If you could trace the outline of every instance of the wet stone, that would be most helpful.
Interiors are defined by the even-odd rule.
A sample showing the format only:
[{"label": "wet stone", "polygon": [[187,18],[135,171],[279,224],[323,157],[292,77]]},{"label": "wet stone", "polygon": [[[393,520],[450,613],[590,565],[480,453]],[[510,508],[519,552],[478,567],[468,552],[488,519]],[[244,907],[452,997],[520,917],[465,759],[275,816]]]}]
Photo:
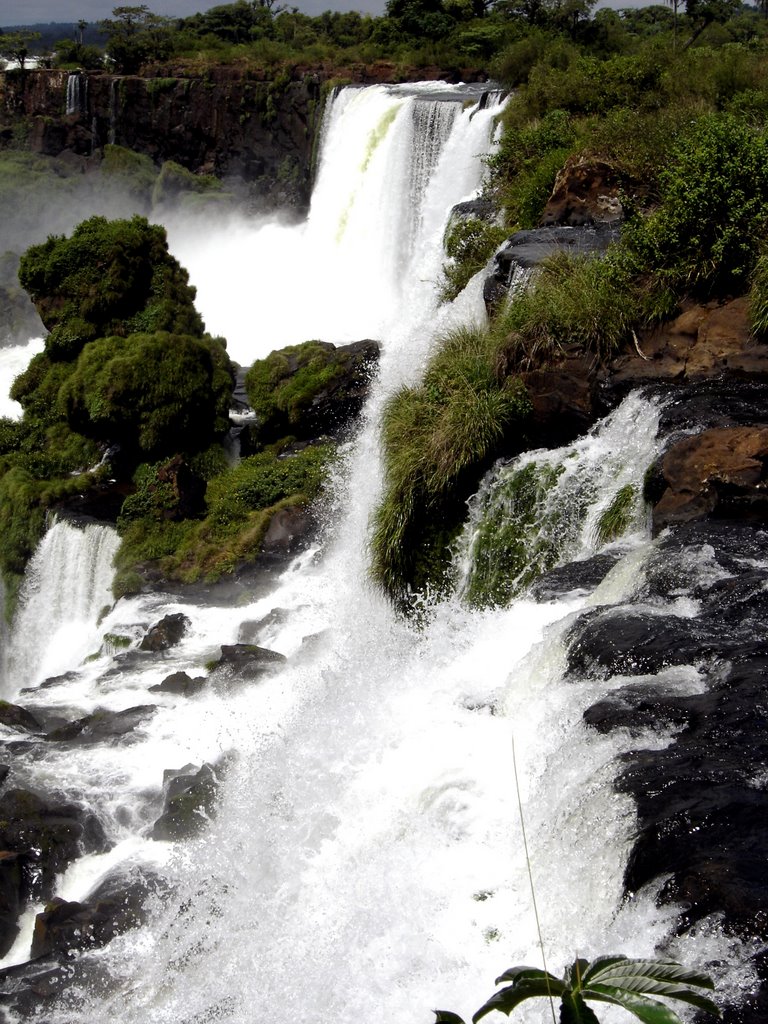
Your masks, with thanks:
[{"label": "wet stone", "polygon": [[164,780],[165,800],[164,812],[156,821],[150,834],[154,840],[177,840],[196,836],[206,828],[208,821],[215,811],[215,801],[218,789],[218,778],[211,764],[205,764],[196,772],[192,764],[176,771],[166,771]]},{"label": "wet stone", "polygon": [[287,661],[284,655],[269,649],[250,644],[221,645],[221,657],[212,670],[211,675],[215,686],[234,681],[249,681],[260,677]]},{"label": "wet stone", "polygon": [[571,592],[591,593],[603,580],[618,560],[618,556],[607,554],[599,554],[591,558],[557,567],[545,572],[531,587],[531,595],[536,600],[542,602],[551,601]]},{"label": "wet stone", "polygon": [[53,730],[46,736],[47,740],[55,742],[76,741],[80,743],[90,743],[124,737],[146,721],[157,711],[157,705],[140,705],[117,712],[100,709],[91,714]]},{"label": "wet stone", "polygon": [[40,732],[42,728],[40,721],[29,711],[25,708],[19,705],[13,704],[0,699],[0,724],[12,729],[30,732]]},{"label": "wet stone", "polygon": [[200,692],[208,681],[204,676],[192,677],[182,670],[169,675],[158,684],[149,687],[149,692],[168,693],[186,696],[192,696]]},{"label": "wet stone", "polygon": [[178,644],[187,632],[191,624],[189,618],[182,613],[175,613],[167,615],[152,627],[141,641],[140,647],[142,651],[156,652],[165,651]]}]

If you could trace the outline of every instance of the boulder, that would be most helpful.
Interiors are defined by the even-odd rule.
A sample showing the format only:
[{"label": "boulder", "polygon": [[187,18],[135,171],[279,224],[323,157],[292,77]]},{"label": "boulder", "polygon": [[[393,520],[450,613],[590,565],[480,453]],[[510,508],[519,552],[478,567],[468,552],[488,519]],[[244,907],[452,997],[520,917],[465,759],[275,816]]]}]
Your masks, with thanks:
[{"label": "boulder", "polygon": [[638,339],[639,352],[629,349],[610,364],[609,388],[619,397],[631,389],[647,383],[661,381],[677,383],[708,378],[719,378],[724,374],[736,374],[742,377],[762,378],[768,373],[768,347],[755,339],[750,328],[748,298],[746,296],[721,303],[712,302],[703,304],[686,301],[679,315],[651,330],[640,332]]},{"label": "boulder", "polygon": [[623,210],[619,195],[623,182],[623,176],[608,162],[591,157],[571,156],[557,174],[551,195],[544,209],[540,222],[541,226],[563,225],[576,226],[600,224],[618,224],[623,218]]},{"label": "boulder", "polygon": [[[0,849],[10,855],[16,855],[23,875],[18,895],[20,902],[51,898],[55,877],[75,859],[85,853],[101,853],[108,849],[102,826],[97,817],[76,804],[58,803],[26,790],[9,790],[0,797]],[[12,873],[16,871],[9,861],[8,870]]]},{"label": "boulder", "polygon": [[526,372],[520,375],[527,389],[531,404],[531,413],[526,422],[526,431],[531,447],[562,447],[588,431],[596,419],[596,396],[597,376],[594,362],[583,358],[567,358],[558,366]]},{"label": "boulder", "polygon": [[[359,414],[368,395],[371,377],[379,358],[380,347],[377,341],[365,340],[338,347],[328,342],[311,341],[274,351],[267,357],[254,363],[246,375],[245,384],[250,402],[259,420],[249,432],[258,444],[270,443],[289,436],[304,440],[343,434],[353,419]],[[245,432],[241,437],[241,444],[245,443]]]},{"label": "boulder", "polygon": [[666,488],[653,510],[653,529],[656,534],[668,526],[714,516],[767,522],[768,518],[768,426],[711,429],[678,442],[663,456],[661,472]]},{"label": "boulder", "polygon": [[35,733],[42,730],[41,724],[35,716],[24,707],[0,700],[0,724],[12,729]]},{"label": "boulder", "polygon": [[262,618],[256,621],[248,621],[241,623],[238,633],[238,643],[251,644],[258,640],[260,635],[269,628],[282,625],[289,618],[289,610],[277,607],[273,609]]},{"label": "boulder", "polygon": [[215,809],[215,802],[219,781],[211,764],[205,764],[196,772],[193,765],[188,765],[181,769],[165,771],[164,792],[165,801],[163,813],[155,822],[150,837],[156,840],[175,840],[192,837],[203,831]]},{"label": "boulder", "polygon": [[120,738],[131,732],[138,726],[149,719],[157,709],[157,705],[140,705],[117,712],[99,708],[91,714],[55,729],[46,735],[46,739],[53,742],[74,741],[81,743],[91,743]]},{"label": "boulder", "polygon": [[148,898],[162,887],[159,879],[142,868],[134,866],[128,872],[119,869],[108,876],[81,902],[67,901],[56,897],[46,905],[45,910],[36,916],[31,951],[32,958],[66,954],[70,951],[101,947],[107,944],[112,938],[144,923],[146,919],[145,905]]},{"label": "boulder", "polygon": [[278,652],[251,644],[221,645],[221,657],[212,669],[211,675],[215,685],[224,684],[234,681],[249,681],[260,677],[287,661],[286,657]]},{"label": "boulder", "polygon": [[198,693],[205,686],[206,678],[202,676],[191,677],[183,670],[169,675],[159,684],[149,687],[150,692],[170,693],[185,696],[192,696]]},{"label": "boulder", "polygon": [[166,616],[150,628],[140,644],[140,650],[154,652],[165,651],[178,644],[184,636],[191,624],[189,618],[182,613],[173,613]]},{"label": "boulder", "polygon": [[0,957],[4,957],[12,946],[19,932],[17,921],[23,907],[25,892],[24,857],[16,852],[2,850],[0,854]]},{"label": "boulder", "polygon": [[599,554],[585,560],[568,563],[562,566],[555,567],[542,574],[531,586],[530,593],[535,600],[541,602],[553,600],[573,592],[588,593],[594,590],[602,581],[618,560],[618,556],[609,554]]}]

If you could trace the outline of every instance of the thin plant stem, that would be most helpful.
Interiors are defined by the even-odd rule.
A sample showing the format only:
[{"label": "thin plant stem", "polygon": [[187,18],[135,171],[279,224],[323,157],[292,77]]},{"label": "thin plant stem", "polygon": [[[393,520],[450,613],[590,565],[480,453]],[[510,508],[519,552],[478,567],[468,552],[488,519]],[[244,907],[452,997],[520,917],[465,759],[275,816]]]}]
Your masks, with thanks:
[{"label": "thin plant stem", "polygon": [[537,903],[530,859],[524,817],[517,766],[514,734],[512,734],[512,755],[514,779],[520,818],[521,830],[534,914],[546,983],[553,1024],[557,1024],[553,999],[549,982],[549,976]]}]

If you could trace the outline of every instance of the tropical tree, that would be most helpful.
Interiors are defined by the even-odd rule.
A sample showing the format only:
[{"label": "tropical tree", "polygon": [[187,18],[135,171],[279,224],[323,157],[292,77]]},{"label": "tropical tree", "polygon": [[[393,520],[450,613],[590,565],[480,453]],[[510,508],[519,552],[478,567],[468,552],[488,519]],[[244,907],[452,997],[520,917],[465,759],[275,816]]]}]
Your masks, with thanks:
[{"label": "tropical tree", "polygon": [[[707,975],[686,969],[672,960],[632,959],[619,955],[600,957],[591,962],[578,958],[566,971],[562,980],[544,970],[527,967],[513,967],[496,979],[496,985],[511,982],[492,996],[472,1017],[475,1024],[493,1010],[508,1014],[526,999],[540,997],[560,1000],[560,1024],[600,1024],[586,1000],[617,1005],[632,1013],[643,1024],[681,1024],[680,1019],[670,1007],[652,996],[658,996],[683,1002],[718,1017],[721,1011],[705,993],[714,989],[714,984]],[[450,1011],[436,1011],[436,1024],[464,1024],[462,1018]]]},{"label": "tropical tree", "polygon": [[108,19],[99,23],[99,27],[107,34],[107,53],[122,73],[136,73],[143,64],[150,60],[161,60],[167,58],[172,51],[172,20],[152,13],[146,4],[131,6],[118,6],[113,9],[113,19]]},{"label": "tropical tree", "polygon": [[40,32],[22,31],[0,34],[0,56],[18,63],[19,67],[23,72],[29,54],[30,44],[41,37]]}]

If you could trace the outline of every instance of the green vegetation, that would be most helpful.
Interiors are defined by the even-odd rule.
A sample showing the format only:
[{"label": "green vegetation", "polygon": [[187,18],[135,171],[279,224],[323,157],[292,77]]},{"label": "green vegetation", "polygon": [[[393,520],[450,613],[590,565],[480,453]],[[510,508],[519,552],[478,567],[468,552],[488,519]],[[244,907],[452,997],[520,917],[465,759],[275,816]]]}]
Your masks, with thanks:
[{"label": "green vegetation", "polygon": [[631,483],[621,488],[615,495],[610,504],[601,515],[596,526],[596,534],[595,538],[598,545],[604,545],[620,537],[627,529],[631,521],[637,497],[636,488]]},{"label": "green vegetation", "polygon": [[[12,594],[26,562],[45,528],[47,511],[69,497],[102,484],[110,475],[129,479],[139,462],[183,452],[201,474],[217,461],[208,454],[212,442],[228,430],[228,410],[234,375],[222,341],[205,335],[186,273],[168,253],[164,230],[137,216],[129,221],[108,221],[98,216],[82,223],[69,238],[53,235],[44,244],[30,248],[21,259],[20,276],[49,331],[45,351],[34,358],[12,386],[12,395],[25,410],[21,422],[0,421],[0,568]],[[99,463],[99,470],[85,471]]]},{"label": "green vegetation", "polygon": [[320,493],[334,454],[334,445],[322,445],[292,451],[276,446],[244,459],[238,464],[211,477],[207,484],[203,510],[197,518],[183,518],[178,512],[178,496],[170,482],[162,479],[164,465],[141,465],[135,474],[136,492],[125,501],[118,525],[123,541],[116,560],[118,572],[114,587],[117,595],[131,592],[142,584],[135,567],[149,561],[156,561],[164,577],[189,583],[201,578],[214,580],[240,563],[254,560],[260,553],[263,540],[273,516],[283,509],[307,509]]},{"label": "green vegetation", "polygon": [[[506,982],[511,982],[493,995],[471,1018],[475,1024],[493,1010],[509,1015],[518,1005],[530,998],[558,999],[560,1003],[560,1024],[600,1024],[586,1001],[605,1003],[622,1007],[645,1024],[681,1024],[679,1016],[666,1004],[651,996],[679,1001],[719,1018],[721,1014],[716,1004],[705,993],[715,990],[710,976],[697,971],[690,971],[673,961],[658,959],[646,960],[615,955],[600,957],[591,962],[578,958],[565,972],[563,980],[539,968],[515,967],[504,972],[496,981],[497,986]],[[436,1011],[436,1024],[465,1024],[458,1015],[445,1011]]]},{"label": "green vegetation", "polygon": [[299,345],[285,347],[254,363],[246,374],[245,386],[249,401],[259,420],[258,435],[262,441],[272,441],[294,432],[316,395],[340,376],[343,370],[343,358],[331,344],[315,341],[309,341]]},{"label": "green vegetation", "polygon": [[444,265],[444,280],[442,290],[442,298],[446,301],[451,301],[465,288],[471,278],[486,265],[496,249],[508,235],[508,230],[476,217],[460,218],[448,226],[444,243],[444,250],[450,262]]},{"label": "green vegetation", "polygon": [[449,584],[450,546],[463,519],[465,500],[478,482],[478,468],[489,465],[503,439],[513,433],[522,442],[521,426],[529,409],[526,391],[519,378],[511,375],[501,380],[495,369],[494,339],[481,330],[461,329],[451,334],[430,363],[420,387],[401,389],[388,404],[383,423],[386,480],[384,497],[375,514],[372,547],[372,575],[400,607],[407,608],[414,593],[428,586],[440,590]]}]

